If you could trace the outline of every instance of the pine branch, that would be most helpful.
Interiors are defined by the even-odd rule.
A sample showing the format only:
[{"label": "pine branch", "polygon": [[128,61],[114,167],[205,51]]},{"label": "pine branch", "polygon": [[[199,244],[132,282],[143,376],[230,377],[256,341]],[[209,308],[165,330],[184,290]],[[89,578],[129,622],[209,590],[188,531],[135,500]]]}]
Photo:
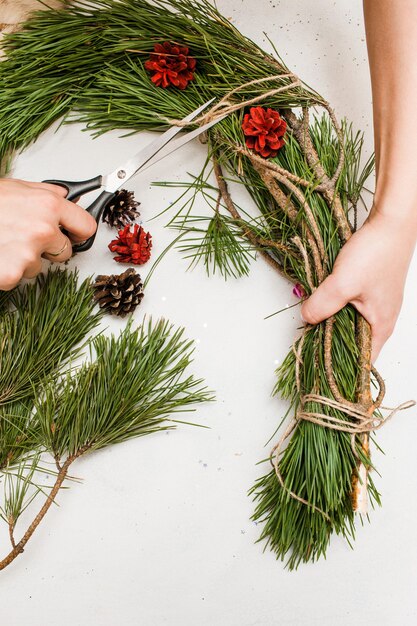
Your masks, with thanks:
[{"label": "pine branch", "polygon": [[94,339],[92,348],[97,354],[91,363],[84,364],[77,373],[69,373],[60,383],[46,386],[40,399],[36,401],[36,419],[40,422],[43,444],[53,457],[59,459],[76,454],[78,450],[88,445],[91,451],[129,439],[174,427],[164,423],[175,412],[188,410],[189,405],[211,400],[213,396],[203,385],[203,381],[192,376],[183,377],[192,360],[192,342],[183,338],[184,329],[175,329],[167,322],[162,320],[153,324],[151,320],[132,331],[130,322],[118,338],[101,335]]},{"label": "pine branch", "polygon": [[[214,399],[212,393],[203,385],[203,381],[187,373],[192,361],[193,343],[184,338],[184,329],[175,329],[166,321],[153,322],[149,320],[134,330],[130,321],[119,337],[98,335],[91,344],[90,361],[81,365],[76,372],[72,369],[64,375],[44,377],[37,387],[32,409],[27,408],[26,420],[37,433],[37,454],[26,449],[26,456],[18,463],[8,455],[8,465],[2,469],[6,487],[3,506],[0,510],[0,515],[8,525],[12,549],[0,563],[0,569],[7,567],[23,550],[54,501],[68,476],[69,468],[74,461],[88,452],[130,439],[176,427],[175,413],[194,410],[196,404]],[[45,500],[38,513],[20,540],[15,540],[16,523],[21,515],[45,489],[34,483],[34,473],[40,471],[40,453],[48,452],[54,460],[58,470],[54,486],[45,496]],[[48,291],[46,282],[35,297],[42,300]],[[18,305],[27,301],[32,291],[16,300]],[[3,427],[4,435],[12,424],[9,420]],[[43,335],[39,334],[38,340],[42,341]]]},{"label": "pine branch", "polygon": [[63,483],[67,476],[70,465],[80,456],[86,451],[84,450],[80,450],[77,455],[69,456],[62,466],[59,472],[55,483],[52,489],[38,513],[30,525],[20,541],[16,544],[13,536],[14,524],[10,527],[11,531],[12,549],[7,556],[0,560],[0,570],[2,570],[12,563],[19,554],[23,553],[25,546],[46,514],[56,497]]},{"label": "pine branch", "polygon": [[94,309],[94,303],[91,298],[90,281],[85,281],[78,287],[76,274],[61,270],[49,272],[47,276],[41,275],[34,284],[29,284],[13,292],[10,297],[13,309],[5,313],[0,319],[0,333],[3,339],[0,344],[0,407],[17,402],[23,402],[32,398],[38,385],[61,366],[78,355],[81,349],[75,347],[83,341],[91,330],[96,327],[101,316]]},{"label": "pine branch", "polygon": [[245,240],[241,238],[235,223],[223,215],[216,209],[211,217],[194,216],[187,219],[186,225],[182,222],[177,226],[175,222],[171,224],[171,228],[177,228],[188,236],[181,238],[181,242],[178,247],[186,259],[191,259],[189,267],[192,268],[200,262],[204,263],[208,275],[217,271],[226,278],[243,276],[249,274],[249,263],[254,257],[253,253]]}]

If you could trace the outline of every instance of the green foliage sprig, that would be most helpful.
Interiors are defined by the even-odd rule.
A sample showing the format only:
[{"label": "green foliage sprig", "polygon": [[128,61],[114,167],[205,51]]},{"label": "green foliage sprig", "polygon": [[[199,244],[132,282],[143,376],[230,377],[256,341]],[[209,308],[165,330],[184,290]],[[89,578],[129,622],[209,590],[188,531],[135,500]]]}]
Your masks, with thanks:
[{"label": "green foliage sprig", "polygon": [[[0,561],[0,570],[10,564],[22,551],[56,497],[68,475],[69,468],[75,460],[88,453],[119,442],[176,427],[175,413],[195,410],[195,405],[213,398],[201,380],[187,373],[192,360],[193,342],[184,338],[184,329],[175,329],[167,321],[145,322],[134,330],[130,321],[119,337],[99,335],[89,341],[89,360],[76,367],[74,361],[81,356],[87,334],[97,326],[101,314],[93,311],[91,283],[87,280],[77,287],[77,275],[64,271],[55,271],[39,278],[36,283],[17,288],[10,297],[11,305],[0,317],[2,342],[0,353],[0,481],[3,485],[3,496],[0,500],[0,517],[8,526],[12,550]],[[43,505],[19,541],[15,540],[16,526],[23,513],[43,498]],[[56,464],[55,483],[51,488],[43,479],[46,464],[52,460]]]},{"label": "green foliage sprig", "polygon": [[193,342],[184,338],[184,329],[175,330],[169,322],[162,320],[156,323],[149,321],[132,331],[130,322],[118,338],[101,335],[93,340],[92,347],[95,355],[92,361],[85,364],[74,374],[70,372],[56,385],[48,385],[35,405],[35,419],[39,419],[43,440],[48,451],[57,459],[78,454],[81,449],[98,450],[108,445],[174,427],[175,421],[172,416],[178,411],[185,412],[189,406],[212,398],[201,380],[191,375],[183,377],[192,360]]},{"label": "green foliage sprig", "polygon": [[83,281],[78,287],[77,274],[59,270],[39,277],[35,283],[23,286],[8,295],[8,306],[0,316],[0,415],[0,469],[24,456],[37,448],[38,432],[34,422],[30,417],[30,412],[40,385],[46,380],[59,374],[62,367],[79,356],[87,336],[99,324],[100,314],[95,311],[91,295],[90,280]]}]

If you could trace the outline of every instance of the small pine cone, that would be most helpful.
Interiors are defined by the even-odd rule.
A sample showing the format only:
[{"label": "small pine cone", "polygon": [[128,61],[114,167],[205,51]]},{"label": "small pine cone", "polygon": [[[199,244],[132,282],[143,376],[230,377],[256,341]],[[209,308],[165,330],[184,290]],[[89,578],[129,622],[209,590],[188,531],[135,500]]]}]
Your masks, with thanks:
[{"label": "small pine cone", "polygon": [[175,43],[167,41],[161,44],[157,43],[154,47],[154,51],[150,54],[150,58],[144,64],[145,69],[151,73],[151,81],[158,87],[166,88],[171,86],[176,87],[182,90],[186,88],[189,82],[195,79],[194,73],[196,66],[196,59],[189,55],[189,48]]},{"label": "small pine cone", "polygon": [[137,265],[141,265],[147,262],[151,255],[152,241],[152,237],[150,233],[145,231],[142,226],[135,224],[132,231],[130,226],[126,225],[123,229],[118,231],[118,237],[110,242],[109,247],[110,251],[118,254],[113,260],[122,263],[127,263]]},{"label": "small pine cone", "polygon": [[280,149],[284,146],[285,142],[284,138],[287,127],[286,121],[280,115],[278,111],[260,106],[250,108],[250,112],[244,115],[242,126],[247,147],[265,158],[275,157]]},{"label": "small pine cone", "polygon": [[120,275],[98,275],[93,285],[94,297],[100,308],[111,314],[123,317],[133,312],[140,303],[144,297],[143,288],[143,284],[140,276],[133,268],[129,268]]},{"label": "small pine cone", "polygon": [[123,189],[116,192],[115,198],[108,203],[103,212],[102,221],[117,229],[121,229],[126,225],[133,222],[141,215],[137,209],[140,203],[135,200],[133,192]]}]

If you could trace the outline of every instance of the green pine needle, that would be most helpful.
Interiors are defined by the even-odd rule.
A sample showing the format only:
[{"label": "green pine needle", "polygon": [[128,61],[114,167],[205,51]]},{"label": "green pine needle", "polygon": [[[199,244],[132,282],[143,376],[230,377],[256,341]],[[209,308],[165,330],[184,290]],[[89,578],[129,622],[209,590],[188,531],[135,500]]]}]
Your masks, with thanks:
[{"label": "green pine needle", "polygon": [[195,409],[195,404],[214,399],[212,395],[203,384],[202,380],[186,373],[192,360],[193,342],[184,338],[184,329],[175,330],[168,322],[161,320],[155,324],[150,320],[133,331],[130,322],[119,337],[99,335],[93,342],[92,348],[95,353],[91,362],[85,364],[75,373],[69,373],[58,385],[50,384],[45,387],[40,400],[36,400],[36,417],[39,421],[44,445],[56,459],[76,454],[83,449],[95,450],[136,437],[176,427],[169,419],[176,413]]},{"label": "green pine needle", "polygon": [[213,400],[213,395],[202,382],[189,372],[193,356],[193,342],[185,338],[183,329],[175,329],[168,321],[145,322],[134,330],[131,320],[119,337],[99,335],[89,341],[89,360],[76,367],[74,363],[87,345],[87,336],[98,324],[102,314],[95,312],[90,279],[78,284],[77,274],[56,269],[38,278],[33,284],[18,287],[10,294],[10,306],[0,317],[1,337],[0,352],[0,484],[3,483],[3,496],[0,500],[0,517],[8,526],[12,537],[21,514],[43,496],[47,504],[51,486],[44,481],[44,474],[57,475],[44,465],[52,457],[58,468],[69,458],[133,438],[177,427],[177,413],[194,411],[198,403]]}]

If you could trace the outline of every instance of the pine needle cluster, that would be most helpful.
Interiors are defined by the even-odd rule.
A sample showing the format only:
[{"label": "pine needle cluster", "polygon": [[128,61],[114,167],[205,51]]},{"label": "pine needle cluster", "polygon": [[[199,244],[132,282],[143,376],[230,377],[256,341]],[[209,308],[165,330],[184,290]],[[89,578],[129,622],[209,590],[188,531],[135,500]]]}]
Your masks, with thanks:
[{"label": "pine needle cluster", "polygon": [[[22,551],[54,500],[67,477],[69,468],[78,457],[107,446],[175,427],[175,413],[194,410],[196,404],[213,398],[201,380],[187,373],[192,359],[193,343],[185,338],[183,329],[175,329],[166,320],[144,322],[134,330],[130,321],[118,337],[99,334],[92,339],[86,336],[98,326],[101,315],[94,310],[91,285],[89,279],[78,285],[76,274],[65,271],[51,271],[33,284],[18,288],[9,296],[9,303],[0,316],[0,483],[4,487],[0,501],[0,517],[8,526],[11,545],[10,551],[0,562],[0,570],[10,564]],[[16,525],[26,509],[31,510],[40,500],[43,504],[20,540],[15,539]],[[45,473],[51,474],[50,463],[56,465],[55,482],[51,488],[44,479]],[[87,347],[89,358],[76,368],[76,362]]]}]

